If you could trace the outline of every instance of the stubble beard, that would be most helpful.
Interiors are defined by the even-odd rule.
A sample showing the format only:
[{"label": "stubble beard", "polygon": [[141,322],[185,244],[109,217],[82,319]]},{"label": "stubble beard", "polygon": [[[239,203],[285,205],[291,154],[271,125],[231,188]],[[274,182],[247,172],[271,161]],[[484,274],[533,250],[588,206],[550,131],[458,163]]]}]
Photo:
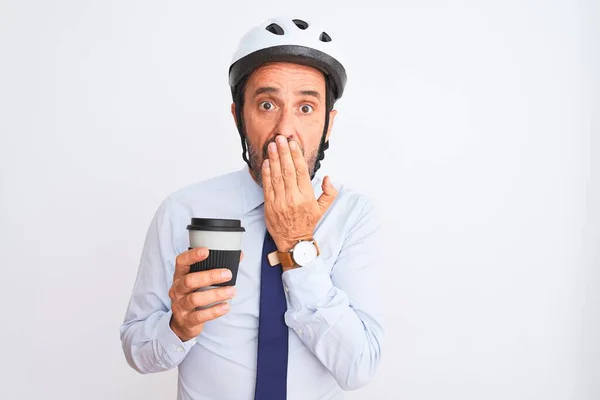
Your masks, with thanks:
[{"label": "stubble beard", "polygon": [[[261,155],[249,142],[247,142],[249,157],[251,171],[252,171],[258,184],[263,188],[262,164],[265,159],[268,159],[268,145],[273,142],[275,142],[275,138],[270,138],[263,146]],[[315,168],[317,156],[317,150],[315,150],[307,156],[304,150],[304,148],[300,147],[308,168],[309,176],[313,177]]]}]

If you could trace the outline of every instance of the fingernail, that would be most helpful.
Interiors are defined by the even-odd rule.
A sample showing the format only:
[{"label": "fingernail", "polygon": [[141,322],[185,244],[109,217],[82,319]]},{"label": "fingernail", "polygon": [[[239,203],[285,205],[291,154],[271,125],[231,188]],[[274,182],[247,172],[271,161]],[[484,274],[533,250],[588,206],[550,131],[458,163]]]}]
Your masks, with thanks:
[{"label": "fingernail", "polygon": [[297,146],[295,142],[295,140],[294,142],[293,140],[289,142],[289,146],[291,150],[296,150]]},{"label": "fingernail", "polygon": [[230,270],[228,269],[226,269],[221,272],[222,279],[230,279],[232,276],[232,274]]},{"label": "fingernail", "polygon": [[230,307],[229,303],[223,303],[221,306],[222,310],[225,312],[229,311]]},{"label": "fingernail", "polygon": [[207,253],[207,249],[203,248],[199,248],[197,252],[198,256],[201,257],[205,257]]},{"label": "fingernail", "polygon": [[265,159],[265,167],[268,169],[270,166],[269,159]]},{"label": "fingernail", "polygon": [[274,152],[276,151],[276,144],[274,143],[270,143],[268,147],[269,151]]},{"label": "fingernail", "polygon": [[234,296],[235,294],[235,288],[233,287],[228,287],[226,290],[226,295],[230,296]]},{"label": "fingernail", "polygon": [[281,144],[285,144],[287,140],[286,139],[285,137],[280,135],[275,139]]}]

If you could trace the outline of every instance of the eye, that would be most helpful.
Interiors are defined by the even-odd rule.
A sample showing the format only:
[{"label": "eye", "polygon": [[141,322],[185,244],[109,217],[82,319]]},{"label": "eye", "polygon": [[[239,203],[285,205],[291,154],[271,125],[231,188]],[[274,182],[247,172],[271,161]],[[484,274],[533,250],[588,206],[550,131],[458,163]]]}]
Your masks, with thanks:
[{"label": "eye", "polygon": [[300,109],[303,114],[309,114],[313,111],[313,107],[310,105],[304,104],[306,105],[302,105]]},{"label": "eye", "polygon": [[267,101],[266,101],[259,103],[259,108],[265,111],[269,111],[273,109],[274,107],[274,106],[271,102]]}]

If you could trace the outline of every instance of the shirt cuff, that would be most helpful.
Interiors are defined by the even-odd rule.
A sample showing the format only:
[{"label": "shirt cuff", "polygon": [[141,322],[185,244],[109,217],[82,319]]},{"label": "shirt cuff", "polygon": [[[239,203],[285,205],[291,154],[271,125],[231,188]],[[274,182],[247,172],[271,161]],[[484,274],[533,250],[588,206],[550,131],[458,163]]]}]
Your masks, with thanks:
[{"label": "shirt cuff", "polygon": [[299,310],[305,307],[315,309],[327,302],[334,289],[333,283],[330,276],[329,272],[321,258],[317,259],[303,267],[298,267],[285,271],[282,275],[282,279],[285,291],[289,304],[292,309]]},{"label": "shirt cuff", "polygon": [[183,343],[180,338],[173,332],[170,326],[170,322],[172,315],[172,310],[168,310],[170,311],[164,314],[159,322],[158,327],[157,339],[160,346],[161,346],[169,360],[173,364],[177,364],[186,356],[189,351],[196,343],[196,339],[191,339]]}]

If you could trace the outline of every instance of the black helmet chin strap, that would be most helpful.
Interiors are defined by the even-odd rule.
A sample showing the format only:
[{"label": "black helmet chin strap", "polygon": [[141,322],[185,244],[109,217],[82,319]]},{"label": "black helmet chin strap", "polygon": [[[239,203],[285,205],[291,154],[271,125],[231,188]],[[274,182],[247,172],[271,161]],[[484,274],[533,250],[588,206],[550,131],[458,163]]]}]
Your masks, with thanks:
[{"label": "black helmet chin strap", "polygon": [[327,139],[327,135],[329,124],[330,110],[331,112],[332,106],[330,104],[331,100],[330,95],[331,96],[329,88],[329,80],[326,76],[326,99],[325,103],[326,105],[326,109],[324,129],[321,140],[320,145],[318,150],[313,173],[311,176],[311,181],[314,177],[314,176],[321,166],[321,162],[325,156],[325,152],[329,147],[329,141],[325,139]]},{"label": "black helmet chin strap", "polygon": [[[242,148],[242,157],[250,169],[251,170],[252,166],[248,157],[248,147],[246,137],[244,131],[244,124],[242,114],[244,88],[247,78],[243,78],[237,86],[233,94],[233,100],[235,105],[236,123],[238,132],[240,136]],[[311,180],[313,179],[317,171],[318,171],[325,156],[325,152],[329,147],[329,141],[326,140],[329,124],[330,111],[333,109],[332,92],[329,78],[325,75],[326,91],[326,97],[325,102],[326,106],[325,121],[324,128],[316,158],[313,174],[311,176]]]},{"label": "black helmet chin strap", "polygon": [[248,78],[243,78],[236,87],[232,89],[232,95],[235,107],[236,120],[236,124],[238,132],[240,137],[242,148],[242,157],[250,169],[251,171],[252,167],[247,154],[248,152],[247,143],[244,131],[244,124],[242,115],[242,111],[244,96],[244,89],[247,79]]},{"label": "black helmet chin strap", "polygon": [[242,148],[242,157],[251,170],[252,166],[247,155],[248,151],[247,146],[247,142],[245,137],[242,118],[241,111],[241,105],[238,101],[234,101],[235,105],[236,113],[237,126],[238,132],[240,136]]}]

